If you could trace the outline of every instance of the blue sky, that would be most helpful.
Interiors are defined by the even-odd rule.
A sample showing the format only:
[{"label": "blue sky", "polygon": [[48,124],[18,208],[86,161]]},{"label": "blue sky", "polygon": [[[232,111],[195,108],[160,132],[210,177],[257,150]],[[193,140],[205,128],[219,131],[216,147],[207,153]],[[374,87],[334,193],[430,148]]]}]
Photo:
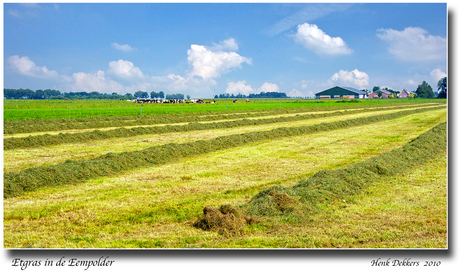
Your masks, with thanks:
[{"label": "blue sky", "polygon": [[443,3],[426,4],[370,3],[342,4],[338,3],[248,4],[194,4],[113,4],[73,4],[67,3],[51,4],[4,4],[4,88],[57,89],[62,92],[93,91],[122,94],[139,90],[150,92],[181,93],[197,98],[207,98],[222,93],[245,94],[272,91],[284,92],[291,96],[311,97],[315,93],[337,85],[371,90],[375,86],[413,90],[425,80],[436,90],[437,81],[447,75],[447,5]]}]

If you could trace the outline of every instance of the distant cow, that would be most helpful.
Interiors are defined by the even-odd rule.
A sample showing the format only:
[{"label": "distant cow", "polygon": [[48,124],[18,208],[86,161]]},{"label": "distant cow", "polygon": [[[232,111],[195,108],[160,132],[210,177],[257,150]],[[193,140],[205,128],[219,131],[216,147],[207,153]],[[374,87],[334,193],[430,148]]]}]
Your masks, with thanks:
[{"label": "distant cow", "polygon": [[233,103],[236,103],[237,102],[236,98],[234,101],[233,99]]},{"label": "distant cow", "polygon": [[249,99],[246,99],[246,102],[249,102]]}]

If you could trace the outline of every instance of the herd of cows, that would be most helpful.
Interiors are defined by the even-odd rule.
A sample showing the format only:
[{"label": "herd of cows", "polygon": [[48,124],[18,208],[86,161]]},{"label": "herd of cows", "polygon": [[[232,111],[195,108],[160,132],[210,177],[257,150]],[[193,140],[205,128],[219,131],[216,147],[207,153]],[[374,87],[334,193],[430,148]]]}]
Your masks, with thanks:
[{"label": "herd of cows", "polygon": [[[134,103],[162,103],[160,104],[169,103],[210,103],[212,102],[205,102],[201,99],[197,99],[195,100],[193,99],[189,101],[187,101],[184,99],[168,99],[170,100],[164,99],[151,99],[145,98],[147,99],[140,99],[128,100]],[[215,99],[214,101],[211,103],[215,103]]]},{"label": "herd of cows", "polygon": [[[145,98],[147,99],[141,99],[127,100],[135,103],[163,103],[161,104],[168,103],[173,103],[171,104],[178,103],[188,103],[201,104],[210,103],[214,104],[216,102],[215,99],[212,101],[206,101],[206,102],[202,99],[192,99],[188,101],[184,99],[168,99],[170,100],[164,99],[151,99]],[[233,103],[235,103],[238,101],[235,99],[234,98]],[[246,99],[246,102],[249,102],[249,99]]]}]

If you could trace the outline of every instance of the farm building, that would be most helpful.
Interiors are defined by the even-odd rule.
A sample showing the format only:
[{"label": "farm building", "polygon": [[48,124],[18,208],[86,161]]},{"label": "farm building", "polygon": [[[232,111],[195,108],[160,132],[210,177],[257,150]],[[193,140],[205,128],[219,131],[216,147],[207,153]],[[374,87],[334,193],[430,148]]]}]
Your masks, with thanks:
[{"label": "farm building", "polygon": [[343,87],[335,86],[335,87],[316,93],[315,95],[317,99],[322,99],[324,98],[329,99],[350,98],[367,98],[367,93],[364,91],[358,90],[354,88],[348,87]]},{"label": "farm building", "polygon": [[382,93],[381,99],[382,98],[389,98],[389,97],[392,93],[390,91],[382,89],[379,90],[373,93],[369,94],[369,98],[379,98],[378,93],[380,90]]},{"label": "farm building", "polygon": [[406,89],[404,89],[400,92],[399,97],[402,98],[406,98],[410,97],[410,92]]}]

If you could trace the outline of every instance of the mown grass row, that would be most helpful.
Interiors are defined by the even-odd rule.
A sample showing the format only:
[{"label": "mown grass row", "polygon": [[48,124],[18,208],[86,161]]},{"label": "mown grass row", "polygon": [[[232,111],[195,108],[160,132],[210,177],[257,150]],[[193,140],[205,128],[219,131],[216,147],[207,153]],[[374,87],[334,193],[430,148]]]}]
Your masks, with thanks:
[{"label": "mown grass row", "polygon": [[224,122],[202,123],[190,123],[186,125],[173,125],[146,127],[121,128],[105,131],[98,130],[78,133],[61,133],[52,135],[48,134],[34,136],[5,138],[4,141],[4,150],[55,145],[67,143],[74,143],[115,138],[131,137],[141,135],[191,131],[216,129],[233,128],[245,126],[263,125],[284,122],[291,122],[318,118],[327,117],[365,112],[387,110],[380,108],[374,109],[365,109],[353,111],[337,111],[329,113],[301,115],[260,119],[241,119]]},{"label": "mown grass row", "polygon": [[[135,126],[192,122],[238,119],[273,115],[321,111],[332,111],[350,109],[350,106],[332,106],[330,107],[309,107],[282,109],[273,109],[253,111],[232,111],[231,114],[220,112],[195,112],[184,114],[171,114],[126,116],[104,117],[70,118],[44,119],[39,119],[12,121],[4,120],[4,134],[11,134],[26,133],[82,129],[116,127]],[[427,103],[403,102],[392,104],[384,107],[411,107]],[[353,105],[351,109],[361,109],[382,107],[382,105],[376,104],[372,105]]]},{"label": "mown grass row", "polygon": [[408,143],[404,146],[357,164],[334,170],[321,170],[309,178],[301,181],[296,185],[291,187],[275,186],[265,189],[260,192],[248,202],[237,207],[223,205],[219,208],[205,207],[203,211],[203,216],[195,222],[194,226],[201,229],[217,231],[222,234],[243,234],[246,224],[269,221],[298,223],[308,219],[310,215],[319,211],[324,207],[333,202],[347,202],[355,195],[382,179],[408,171],[415,166],[422,165],[447,148],[447,123],[441,123]]},{"label": "mown grass row", "polygon": [[215,151],[267,140],[278,139],[291,136],[304,135],[321,131],[327,131],[388,120],[411,114],[433,110],[433,108],[422,108],[375,116],[359,118],[344,121],[299,127],[286,127],[265,131],[252,132],[243,134],[218,137],[210,140],[202,140],[180,144],[173,143],[149,148],[143,150],[116,154],[111,153],[89,160],[73,161],[69,160],[63,163],[51,166],[43,166],[12,173],[4,173],[4,198],[11,197],[46,186],[51,186],[65,184],[73,184],[97,177],[115,174],[131,169],[175,161],[181,158],[190,157]]}]

